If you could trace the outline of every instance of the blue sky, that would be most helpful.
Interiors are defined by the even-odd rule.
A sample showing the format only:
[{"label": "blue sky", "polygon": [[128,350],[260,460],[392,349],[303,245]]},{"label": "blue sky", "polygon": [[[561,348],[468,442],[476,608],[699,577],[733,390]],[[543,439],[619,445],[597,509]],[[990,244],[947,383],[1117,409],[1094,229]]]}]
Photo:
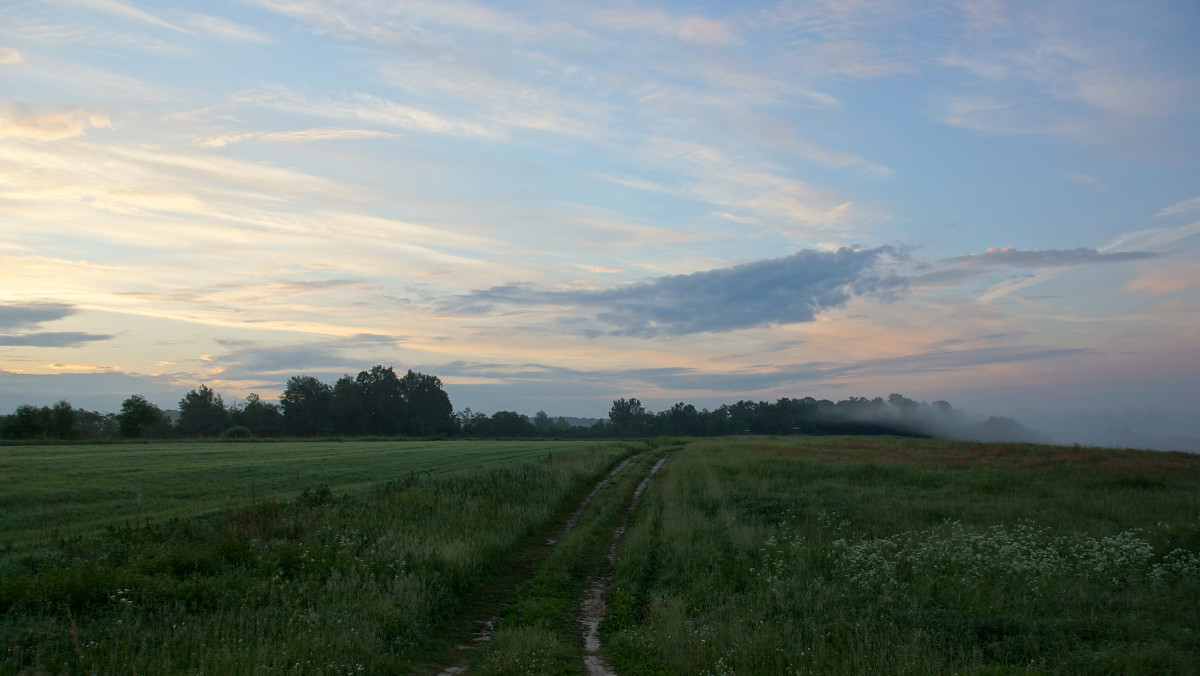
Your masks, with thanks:
[{"label": "blue sky", "polygon": [[653,411],[682,400],[709,407],[743,398],[885,396],[894,391],[983,413],[1031,417],[1134,408],[1167,411],[1178,432],[1196,435],[1200,318],[1200,7],[1192,2],[777,2],[749,3],[417,2],[278,0],[191,3],[110,0],[7,2],[0,10],[0,409],[66,398],[77,406],[114,411],[128,394],[141,393],[167,409],[202,381],[230,398],[254,392],[271,399],[292,374],[333,378],[380,363],[440,375],[457,408],[603,416],[613,398],[639,396]]}]

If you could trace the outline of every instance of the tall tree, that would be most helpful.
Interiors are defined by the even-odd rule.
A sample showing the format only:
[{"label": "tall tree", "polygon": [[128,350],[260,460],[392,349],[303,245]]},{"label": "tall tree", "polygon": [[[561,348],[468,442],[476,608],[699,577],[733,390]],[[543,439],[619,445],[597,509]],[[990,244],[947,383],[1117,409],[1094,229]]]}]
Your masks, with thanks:
[{"label": "tall tree", "polygon": [[404,401],[405,426],[404,433],[412,435],[447,434],[454,430],[453,408],[449,398],[442,387],[439,377],[415,372],[410,369],[400,381],[400,388]]},{"label": "tall tree", "polygon": [[356,436],[364,434],[366,429],[366,411],[364,406],[362,390],[354,378],[347,374],[339,378],[332,388],[334,428],[338,434],[348,436]]},{"label": "tall tree", "polygon": [[191,390],[179,402],[180,415],[177,424],[178,431],[185,436],[219,436],[229,425],[229,413],[224,404],[222,397],[202,383],[200,388]]},{"label": "tall tree", "polygon": [[331,416],[332,390],[329,385],[311,376],[294,376],[288,380],[280,400],[288,433],[299,436],[310,436],[333,433]]},{"label": "tall tree", "polygon": [[609,413],[609,419],[616,429],[617,435],[640,435],[643,431],[647,416],[646,410],[637,398],[623,399],[614,400]]},{"label": "tall tree", "polygon": [[163,413],[159,408],[140,395],[132,395],[122,403],[121,412],[118,416],[118,426],[121,436],[129,438],[139,438],[147,436],[164,421]]},{"label": "tall tree", "polygon": [[258,394],[250,393],[247,397],[246,402],[241,408],[231,412],[232,421],[249,429],[256,436],[274,436],[282,433],[283,423],[283,417],[279,405],[262,401]]},{"label": "tall tree", "polygon": [[355,380],[360,389],[365,415],[365,426],[367,434],[390,436],[406,433],[406,403],[402,385],[393,368],[376,365],[369,371],[361,371]]}]

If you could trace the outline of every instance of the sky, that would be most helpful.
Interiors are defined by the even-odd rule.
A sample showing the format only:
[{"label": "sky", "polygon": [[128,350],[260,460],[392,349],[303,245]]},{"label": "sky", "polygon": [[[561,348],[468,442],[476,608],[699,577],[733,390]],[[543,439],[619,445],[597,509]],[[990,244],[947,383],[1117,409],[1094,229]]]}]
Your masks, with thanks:
[{"label": "sky", "polygon": [[140,0],[11,0],[0,4],[0,411],[66,399],[77,407],[111,412],[135,392],[166,409],[203,382],[232,402],[252,392],[277,399],[288,377],[311,374],[329,382],[378,364],[438,375],[457,409],[603,417],[618,397],[637,397],[652,411],[683,401],[710,408],[742,399],[903,395],[1049,427],[1146,426],[1136,433],[1200,437],[1200,5],[1194,2],[838,0],[723,3],[419,0],[211,0],[195,3]]}]

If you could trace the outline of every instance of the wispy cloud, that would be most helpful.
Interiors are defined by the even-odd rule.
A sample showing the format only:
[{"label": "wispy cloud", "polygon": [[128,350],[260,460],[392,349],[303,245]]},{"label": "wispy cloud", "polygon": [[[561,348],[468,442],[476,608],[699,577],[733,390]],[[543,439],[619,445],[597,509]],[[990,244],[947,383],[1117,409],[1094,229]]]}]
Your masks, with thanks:
[{"label": "wispy cloud", "polygon": [[601,323],[616,327],[606,333],[642,337],[728,331],[750,327],[812,321],[819,312],[844,305],[853,295],[870,295],[889,298],[902,291],[907,280],[876,269],[877,264],[898,254],[890,246],[866,250],[842,249],[836,252],[802,251],[787,257],[757,261],[728,268],[665,277],[602,290],[552,291],[517,285],[497,286],[441,302],[441,309],[456,314],[475,314],[499,311],[503,308],[566,307],[573,315],[592,315]]},{"label": "wispy cloud", "polygon": [[0,335],[0,346],[15,346],[53,348],[60,348],[77,347],[90,342],[109,340],[113,338],[113,335],[93,334],[81,332],[41,332],[17,335]]},{"label": "wispy cloud", "polygon": [[1083,247],[1071,250],[1048,249],[1042,250],[1019,250],[1011,247],[1001,248],[991,247],[982,254],[973,254],[948,259],[943,262],[953,265],[982,266],[998,266],[1028,268],[1070,267],[1084,265],[1117,263],[1158,258],[1162,255],[1151,252],[1122,252],[1102,253],[1097,250]]},{"label": "wispy cloud", "polygon": [[1140,23],[1142,18],[1127,7],[1103,15],[1069,4],[1012,5],[988,2],[971,2],[958,5],[964,22],[960,36],[947,39],[948,46],[934,62],[944,68],[957,69],[974,77],[962,80],[953,95],[948,96],[942,121],[956,126],[1010,134],[1050,134],[1099,142],[1105,139],[1104,131],[1126,127],[1169,113],[1179,105],[1183,75],[1163,66],[1162,49],[1143,39],[1134,38],[1125,26],[1109,25],[1099,30],[1100,16],[1132,24]]},{"label": "wispy cloud", "polygon": [[198,140],[197,145],[208,147],[221,147],[231,144],[252,141],[259,141],[275,143],[288,143],[333,140],[350,140],[391,137],[395,135],[384,131],[337,128],[318,128],[291,131],[269,132],[250,132],[213,136]]},{"label": "wispy cloud", "polygon": [[1196,197],[1191,199],[1178,202],[1162,209],[1157,215],[1160,216],[1172,216],[1190,212],[1200,210],[1200,197]]},{"label": "wispy cloud", "polygon": [[1068,174],[1068,178],[1072,181],[1079,183],[1097,186],[1103,186],[1103,181],[1099,178],[1092,175],[1074,172]]},{"label": "wispy cloud", "polygon": [[188,24],[204,32],[232,42],[237,42],[259,44],[269,44],[274,42],[273,38],[267,34],[255,28],[238,23],[222,17],[202,14],[190,14],[187,20]]},{"label": "wispy cloud", "polygon": [[11,101],[0,101],[0,138],[10,137],[40,141],[56,141],[81,135],[91,128],[111,128],[112,126],[106,113],[102,111],[86,111],[78,109],[61,109],[42,112],[35,112],[22,102]]},{"label": "wispy cloud", "polygon": [[21,63],[25,58],[23,51],[10,47],[0,47],[0,65],[9,65]]},{"label": "wispy cloud", "polygon": [[610,30],[644,32],[668,39],[710,46],[728,45],[738,40],[738,29],[729,22],[696,14],[686,15],[672,14],[660,9],[651,9],[628,4],[622,6],[602,8],[587,14],[591,24]]},{"label": "wispy cloud", "polygon": [[1146,271],[1129,282],[1126,286],[1126,290],[1140,292],[1152,297],[1158,297],[1175,293],[1200,286],[1200,264],[1192,264],[1183,263]]},{"label": "wispy cloud", "polygon": [[60,2],[86,8],[114,16],[139,22],[179,32],[187,32],[186,30],[139,8],[131,4],[113,0],[56,0]]},{"label": "wispy cloud", "polygon": [[369,368],[354,352],[365,348],[375,352],[393,347],[402,342],[402,337],[373,334],[357,334],[341,339],[309,342],[301,344],[279,344],[253,343],[242,341],[222,341],[224,346],[230,348],[229,352],[212,358],[223,377],[240,379],[307,374],[337,374]]},{"label": "wispy cloud", "polygon": [[475,122],[450,119],[432,111],[402,104],[370,94],[354,93],[344,100],[322,99],[311,100],[299,93],[278,89],[239,93],[234,97],[234,101],[285,111],[335,119],[350,119],[379,124],[400,129],[441,135],[486,138],[497,138],[503,134]]},{"label": "wispy cloud", "polygon": [[[838,362],[813,361],[758,368],[717,369],[690,367],[673,367],[583,370],[538,363],[511,364],[468,362],[461,361],[437,365],[437,372],[446,376],[475,379],[511,387],[527,384],[565,382],[580,383],[589,389],[606,389],[610,391],[657,389],[663,391],[736,393],[740,396],[792,386],[800,387],[814,383],[834,383],[850,378],[897,376],[1011,364],[1032,363],[1096,354],[1088,348],[1062,348],[1032,345],[987,347],[964,349],[943,349],[905,354],[889,357]],[[792,396],[804,394],[799,389]]]}]

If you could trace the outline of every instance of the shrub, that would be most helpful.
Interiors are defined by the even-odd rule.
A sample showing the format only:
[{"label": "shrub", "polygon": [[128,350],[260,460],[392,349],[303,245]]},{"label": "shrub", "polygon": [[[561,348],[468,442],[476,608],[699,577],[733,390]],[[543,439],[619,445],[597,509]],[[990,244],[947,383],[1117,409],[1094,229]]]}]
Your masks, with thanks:
[{"label": "shrub", "polygon": [[253,438],[253,432],[245,426],[238,425],[228,428],[223,434],[224,438],[238,439]]}]

